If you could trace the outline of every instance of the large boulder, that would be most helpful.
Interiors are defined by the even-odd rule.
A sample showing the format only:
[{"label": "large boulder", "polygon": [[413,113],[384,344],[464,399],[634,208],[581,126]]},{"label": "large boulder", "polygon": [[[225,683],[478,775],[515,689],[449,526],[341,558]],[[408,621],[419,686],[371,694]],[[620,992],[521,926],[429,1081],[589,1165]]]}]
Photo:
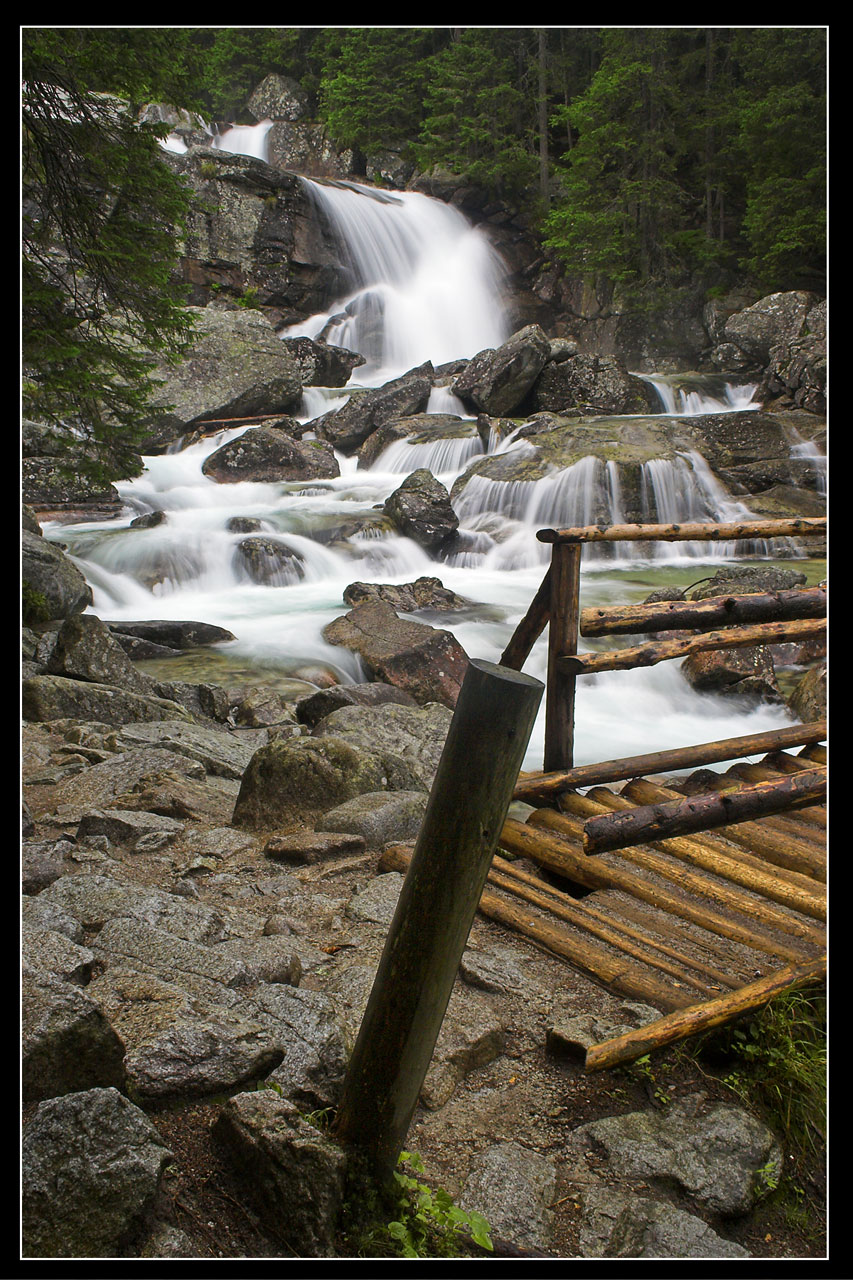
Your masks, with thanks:
[{"label": "large boulder", "polygon": [[246,109],[256,120],[293,121],[301,119],[306,113],[308,106],[308,97],[297,81],[277,73],[271,73],[265,77],[252,93],[246,105]]},{"label": "large boulder", "polygon": [[409,692],[420,705],[437,701],[451,708],[455,705],[468,665],[467,655],[452,633],[418,622],[400,619],[391,606],[382,600],[369,600],[358,605],[347,614],[336,619],[324,629],[324,637],[329,643],[342,645],[357,653],[371,678],[395,685]]},{"label": "large boulder", "polygon": [[299,407],[303,393],[298,364],[279,339],[268,319],[261,312],[249,309],[225,310],[192,307],[187,309],[195,322],[195,336],[189,355],[177,366],[162,365],[156,372],[160,384],[152,394],[146,451],[153,452],[166,447],[202,422],[283,413]]},{"label": "large boulder", "polygon": [[430,551],[435,551],[452,538],[458,527],[459,521],[453,509],[446,489],[427,469],[421,468],[411,473],[384,503],[384,511],[402,533]]},{"label": "large boulder", "polygon": [[65,618],[81,613],[94,602],[92,590],[82,574],[59,546],[34,533],[24,528],[21,534],[21,571],[23,584],[43,599],[47,619]]},{"label": "large boulder", "polygon": [[497,349],[484,351],[474,357],[464,371],[453,383],[453,392],[465,402],[486,413],[498,415],[509,414],[521,404],[545,366],[550,356],[550,343],[544,331],[534,323],[521,329]]},{"label": "large boulder", "polygon": [[322,441],[305,441],[293,439],[286,430],[273,426],[260,426],[249,429],[217,450],[206,459],[202,468],[203,474],[220,483],[298,481],[338,477],[339,467],[331,446]]},{"label": "large boulder", "polygon": [[367,791],[386,790],[388,783],[387,772],[379,755],[373,751],[365,751],[332,735],[322,738],[277,738],[260,748],[253,756],[243,776],[233,815],[233,825],[255,830],[270,830],[294,825]]},{"label": "large boulder", "polygon": [[375,430],[390,420],[420,413],[426,409],[433,384],[434,370],[432,362],[427,362],[378,388],[352,395],[345,405],[315,420],[312,425],[317,434],[345,454],[352,454],[358,450]]},{"label": "large boulder", "polygon": [[172,1155],[149,1118],[114,1088],[96,1088],[43,1102],[22,1135],[22,1253],[29,1258],[118,1257],[130,1238],[142,1229],[157,1207],[163,1175]]},{"label": "large boulder", "polygon": [[655,412],[658,406],[657,397],[652,387],[642,379],[628,373],[622,362],[613,356],[574,354],[563,360],[549,362],[538,377],[531,391],[530,406],[533,411],[627,414]]},{"label": "large boulder", "polygon": [[324,341],[301,336],[281,339],[282,344],[298,364],[303,386],[342,387],[346,385],[354,369],[365,363],[364,356],[347,349],[328,344]]}]

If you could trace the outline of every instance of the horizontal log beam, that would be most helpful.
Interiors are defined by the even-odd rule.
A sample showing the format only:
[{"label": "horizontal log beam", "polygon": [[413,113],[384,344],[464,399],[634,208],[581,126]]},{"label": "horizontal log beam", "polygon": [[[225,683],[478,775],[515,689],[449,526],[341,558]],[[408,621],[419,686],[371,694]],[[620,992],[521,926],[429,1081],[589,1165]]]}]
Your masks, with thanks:
[{"label": "horizontal log beam", "polygon": [[767,782],[725,791],[713,791],[683,799],[645,805],[591,818],[584,824],[583,847],[586,854],[594,854],[642,843],[716,828],[780,812],[793,807],[822,800],[826,794],[826,769],[817,768],[791,775],[775,782]]},{"label": "horizontal log beam", "polygon": [[823,587],[734,595],[721,595],[697,601],[687,600],[657,602],[615,607],[591,607],[581,611],[580,634],[589,637],[657,632],[663,630],[702,629],[733,624],[752,624],[767,621],[785,621],[826,616],[827,610],[827,590]]},{"label": "horizontal log beam", "polygon": [[736,991],[675,1012],[644,1026],[590,1047],[586,1052],[585,1071],[589,1073],[634,1061],[652,1051],[722,1025],[736,1018],[761,1008],[776,995],[823,981],[826,973],[826,955],[816,959],[787,966]]},{"label": "horizontal log beam", "polygon": [[825,631],[826,621],[822,619],[810,619],[801,621],[758,624],[754,626],[732,627],[678,639],[651,642],[630,648],[599,653],[567,654],[559,656],[556,661],[559,668],[567,674],[584,675],[609,671],[642,668],[695,653],[778,643],[815,638]]},{"label": "horizontal log beam", "polygon": [[539,541],[552,544],[560,542],[639,541],[718,541],[825,535],[827,522],[825,517],[806,518],[792,517],[764,521],[758,520],[722,523],[700,522],[661,524],[635,524],[586,526],[562,529],[539,529],[536,536]]},{"label": "horizontal log beam", "polygon": [[549,804],[562,792],[652,774],[696,768],[715,763],[784,750],[791,747],[822,742],[827,738],[827,724],[826,719],[817,721],[685,747],[577,766],[565,771],[535,772],[520,775],[514,791],[514,799],[532,804]]}]

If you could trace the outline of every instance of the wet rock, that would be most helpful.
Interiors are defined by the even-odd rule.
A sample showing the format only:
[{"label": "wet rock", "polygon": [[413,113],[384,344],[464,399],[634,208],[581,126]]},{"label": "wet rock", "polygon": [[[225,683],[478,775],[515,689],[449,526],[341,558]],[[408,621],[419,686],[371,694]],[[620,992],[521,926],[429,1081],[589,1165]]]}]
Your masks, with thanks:
[{"label": "wet rock", "polygon": [[328,344],[324,341],[302,337],[280,339],[298,365],[303,386],[314,387],[344,387],[348,382],[353,370],[366,362],[363,356],[347,349]]},{"label": "wet rock", "polygon": [[250,428],[239,437],[228,442],[209,456],[202,466],[203,474],[220,483],[299,481],[335,477],[339,475],[339,467],[331,446],[322,441],[295,440],[285,431],[272,426]]},{"label": "wet rock", "polygon": [[366,600],[375,599],[383,600],[398,612],[409,613],[427,610],[434,612],[453,612],[474,607],[474,602],[444,587],[437,577],[423,576],[411,583],[395,584],[355,582],[346,587],[343,593],[344,603],[354,606]]},{"label": "wet rock", "polygon": [[65,555],[60,547],[24,527],[21,532],[21,576],[23,581],[44,598],[48,618],[65,618],[81,613],[93,603],[93,597],[91,588],[80,571]]},{"label": "wet rock", "polygon": [[550,344],[548,338],[538,325],[533,324],[521,329],[499,348],[482,352],[474,357],[464,371],[453,383],[452,389],[463,401],[487,413],[499,416],[509,414],[520,405],[542,371],[550,356]]},{"label": "wet rock", "polygon": [[22,1097],[25,1104],[97,1086],[125,1087],[124,1046],[97,1003],[75,983],[63,981],[49,973],[26,967],[21,981],[21,1022],[22,1044],[21,1071]]},{"label": "wet rock", "polygon": [[240,779],[258,744],[243,741],[238,734],[179,721],[162,721],[154,723],[141,723],[125,727],[119,734],[119,743],[131,749],[150,746],[173,752],[199,762],[207,773],[233,779]]},{"label": "wet rock", "polygon": [[132,636],[174,649],[183,650],[235,640],[234,634],[224,628],[208,623],[193,621],[147,619],[136,621],[112,622],[107,625],[114,634]]},{"label": "wet rock", "polygon": [[514,1142],[500,1142],[475,1156],[459,1199],[460,1207],[475,1210],[485,1217],[493,1235],[512,1241],[517,1246],[539,1249],[547,1248],[551,1243],[554,1213],[551,1206],[556,1196],[556,1168],[551,1160]]},{"label": "wet rock", "polygon": [[434,370],[430,361],[379,388],[353,395],[344,406],[315,420],[313,425],[318,435],[345,454],[355,453],[372,433],[389,420],[419,413],[426,409],[433,383]]},{"label": "wet rock", "polygon": [[251,1195],[253,1206],[277,1238],[283,1238],[294,1255],[301,1257],[334,1257],[334,1242],[344,1194],[346,1163],[344,1152],[300,1115],[296,1107],[272,1091],[241,1094],[227,1102],[213,1128],[215,1143],[240,1176]]},{"label": "wet rock", "polygon": [[438,703],[432,703],[422,707],[407,707],[391,704],[375,707],[344,707],[329,714],[314,731],[315,736],[331,735],[361,750],[374,752],[381,760],[388,780],[387,791],[430,791],[452,718],[451,710]]},{"label": "wet rock", "polygon": [[388,779],[380,757],[374,752],[361,750],[333,735],[321,738],[276,739],[255,753],[245,771],[233,813],[233,824],[251,829],[271,829],[327,810],[363,792],[387,789]]},{"label": "wet rock", "polygon": [[43,1102],[32,1120],[25,1126],[22,1137],[22,1250],[24,1257],[114,1257],[154,1210],[166,1164],[173,1158],[154,1126],[142,1111],[113,1088],[95,1088]]},{"label": "wet rock", "polygon": [[389,842],[414,841],[419,833],[428,800],[426,791],[394,791],[390,792],[365,793],[325,813],[320,821],[323,831],[336,831],[352,833],[360,838],[364,847],[379,849]]},{"label": "wet rock", "polygon": [[37,675],[22,682],[22,713],[25,719],[33,721],[47,721],[69,718],[77,718],[119,725],[132,721],[183,718],[190,719],[189,713],[174,701],[153,696],[143,695],[121,687],[53,675]]},{"label": "wet rock", "polygon": [[[326,828],[325,815],[317,821],[322,824],[322,830],[315,832],[297,832],[292,834],[273,837],[264,847],[265,856],[276,861],[308,865],[312,865],[334,857],[358,855],[365,850],[365,841],[357,834],[336,834],[334,826]],[[329,811],[335,815],[340,809]],[[388,793],[377,793],[383,797]]]},{"label": "wet rock", "polygon": [[567,354],[563,360],[546,364],[531,389],[529,407],[534,412],[546,411],[560,413],[573,412],[612,414],[655,413],[659,407],[655,390],[642,379],[630,374],[620,360],[613,356]]},{"label": "wet rock", "polygon": [[753,1256],[741,1246],[720,1236],[701,1219],[663,1202],[605,1187],[583,1189],[580,1196],[583,1215],[580,1237],[582,1256],[590,1258],[747,1258]]},{"label": "wet rock", "polygon": [[295,713],[298,721],[313,729],[326,716],[342,707],[356,705],[373,706],[395,703],[406,706],[418,706],[414,698],[406,691],[380,681],[359,684],[341,684],[307,695],[296,703]]},{"label": "wet rock", "polygon": [[410,474],[385,502],[384,510],[403,535],[409,537],[428,550],[435,551],[450,539],[456,532],[459,522],[450,502],[446,489],[427,469],[421,468]]},{"label": "wet rock", "polygon": [[733,1216],[746,1214],[777,1180],[781,1171],[781,1150],[771,1131],[741,1108],[707,1101],[702,1095],[695,1095],[672,1104],[666,1111],[636,1112],[592,1122],[574,1131],[573,1143],[588,1144],[603,1155],[620,1177],[679,1186],[695,1203],[714,1213]]},{"label": "wet rock", "polygon": [[195,336],[190,354],[176,368],[165,363],[156,376],[163,381],[151,398],[152,411],[148,420],[149,439],[146,451],[167,445],[204,420],[231,419],[283,412],[299,407],[303,390],[298,366],[262,313],[246,308],[228,311],[205,307],[189,307],[187,312],[195,322]]},{"label": "wet rock", "polygon": [[436,701],[454,707],[468,664],[467,655],[451,633],[417,622],[400,619],[390,605],[380,601],[366,601],[324,628],[324,638],[331,643],[344,645],[359,654],[370,676],[404,689],[420,704]]}]

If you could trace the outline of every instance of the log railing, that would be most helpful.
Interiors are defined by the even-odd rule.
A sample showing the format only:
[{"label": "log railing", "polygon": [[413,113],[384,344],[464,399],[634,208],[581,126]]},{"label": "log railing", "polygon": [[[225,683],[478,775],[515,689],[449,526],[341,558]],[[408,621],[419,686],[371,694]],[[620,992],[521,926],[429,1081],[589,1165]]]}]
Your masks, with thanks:
[{"label": "log railing", "polygon": [[[728,594],[700,602],[676,602],[611,609],[580,610],[580,568],[583,545],[592,542],[656,541],[723,541],[826,536],[826,518],[790,518],[722,523],[636,524],[540,530],[536,538],[551,545],[551,563],[538,592],[500,659],[501,665],[520,670],[538,637],[548,626],[548,659],[543,776],[571,772],[574,754],[574,704],[577,677],[587,674],[646,666],[695,652],[806,639],[821,633],[825,627],[826,592],[823,588],[738,595]],[[681,630],[693,633],[674,639],[653,639],[630,648],[601,653],[578,653],[578,636],[652,634],[663,630]]]}]

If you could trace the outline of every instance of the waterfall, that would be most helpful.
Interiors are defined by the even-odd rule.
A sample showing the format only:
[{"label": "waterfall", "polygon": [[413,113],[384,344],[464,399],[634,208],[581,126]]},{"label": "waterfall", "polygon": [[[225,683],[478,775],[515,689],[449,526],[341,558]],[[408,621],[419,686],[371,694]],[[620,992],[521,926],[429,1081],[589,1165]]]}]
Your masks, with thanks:
[{"label": "waterfall", "polygon": [[707,375],[692,373],[674,375],[636,374],[654,388],[661,402],[665,414],[673,416],[691,416],[704,414],[760,410],[761,404],[754,399],[757,388],[756,383],[736,384],[723,375]]},{"label": "waterfall", "polygon": [[245,126],[233,125],[221,133],[214,134],[210,146],[232,153],[245,155],[266,161],[268,156],[267,135],[273,124],[272,120],[267,119],[255,125]]},{"label": "waterfall", "polygon": [[354,375],[361,385],[378,385],[430,359],[435,367],[501,344],[509,336],[502,262],[483,234],[452,206],[416,192],[387,192],[348,182],[321,182],[303,178],[304,189],[335,237],[341,260],[341,290],[330,309],[287,331],[285,336],[323,337],[329,343],[360,352],[368,362]]},{"label": "waterfall", "polygon": [[[221,684],[291,682],[307,666],[320,664],[343,683],[366,678],[358,657],[323,640],[323,628],[344,611],[343,590],[354,581],[406,582],[429,574],[472,602],[470,608],[437,622],[454,633],[470,656],[496,662],[541,582],[549,549],[536,539],[537,528],[624,521],[623,478],[618,463],[589,456],[532,480],[502,483],[474,471],[463,487],[453,483],[490,454],[532,454],[535,446],[516,431],[483,439],[473,419],[444,384],[435,386],[427,411],[455,415],[464,421],[390,444],[370,466],[338,454],[339,476],[307,482],[215,484],[201,469],[208,454],[250,429],[244,425],[147,459],[141,477],[115,483],[125,507],[117,521],[44,525],[45,536],[62,542],[93,588],[93,612],[108,621],[154,618],[191,618],[222,625],[236,636],[232,643],[159,664],[157,678],[204,681],[212,661]],[[339,247],[340,287],[334,299],[317,302],[327,308],[288,333],[323,338],[362,353],[367,363],[355,370],[351,385],[374,386],[429,359],[437,367],[501,344],[509,335],[503,266],[486,239],[454,208],[418,193],[371,190],[361,184],[304,180],[305,190]],[[748,713],[733,701],[694,693],[672,663],[580,682],[576,702],[578,763],[769,728],[789,721],[784,709],[764,706]],[[583,558],[583,604],[636,602],[660,585],[687,586],[697,578],[698,561],[743,551],[743,547],[704,543],[590,547]],[[641,485],[648,520],[729,519],[742,511],[696,453],[645,463]],[[383,504],[408,473],[425,466],[453,492],[459,537],[435,558],[384,519]],[[664,412],[719,412],[754,407],[754,389],[719,381],[701,390],[692,378],[681,401],[674,380],[646,375],[661,397]],[[299,416],[309,437],[313,420],[347,402],[350,388],[305,387]],[[214,146],[262,156],[267,124],[221,133]],[[540,639],[524,669],[543,679],[548,645]],[[525,768],[542,767],[542,719],[532,737]],[[165,519],[150,528],[131,527],[136,515],[160,511]]]}]

